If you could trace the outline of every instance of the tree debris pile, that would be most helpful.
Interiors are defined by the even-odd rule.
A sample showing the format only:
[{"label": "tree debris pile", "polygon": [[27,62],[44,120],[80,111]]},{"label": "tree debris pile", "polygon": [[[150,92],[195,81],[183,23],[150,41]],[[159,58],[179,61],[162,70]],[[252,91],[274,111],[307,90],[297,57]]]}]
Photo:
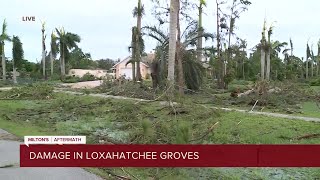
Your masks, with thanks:
[{"label": "tree debris pile", "polygon": [[103,84],[101,86],[97,87],[97,90],[101,93],[106,93],[110,95],[118,96],[122,96],[135,98],[153,100],[156,98],[156,92],[150,87],[144,84],[137,82],[136,83],[127,81],[120,80],[116,81],[105,80]]},{"label": "tree debris pile", "polygon": [[257,82],[253,88],[243,93],[239,93],[233,92],[230,99],[232,105],[241,105],[260,106],[261,109],[265,107],[277,111],[284,111],[290,114],[297,113],[301,113],[301,108],[300,103],[306,101],[314,100],[316,96],[315,92],[307,88],[300,87],[292,83],[284,83],[276,85],[272,85],[265,81]]},{"label": "tree debris pile", "polygon": [[43,83],[33,83],[35,84],[30,84],[26,86],[12,88],[11,90],[1,92],[0,94],[0,98],[3,99],[24,99],[37,100],[50,99],[53,97],[53,93],[54,87],[50,85]]}]

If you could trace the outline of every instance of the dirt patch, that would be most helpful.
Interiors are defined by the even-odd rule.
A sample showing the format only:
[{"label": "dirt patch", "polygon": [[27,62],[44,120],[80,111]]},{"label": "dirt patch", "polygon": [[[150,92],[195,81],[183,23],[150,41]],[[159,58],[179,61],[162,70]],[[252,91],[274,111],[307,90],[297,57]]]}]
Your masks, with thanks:
[{"label": "dirt patch", "polygon": [[72,83],[66,83],[60,84],[65,87],[69,87],[75,89],[83,89],[85,88],[90,89],[100,86],[102,83],[102,81],[100,80],[96,81],[88,81],[84,82]]}]

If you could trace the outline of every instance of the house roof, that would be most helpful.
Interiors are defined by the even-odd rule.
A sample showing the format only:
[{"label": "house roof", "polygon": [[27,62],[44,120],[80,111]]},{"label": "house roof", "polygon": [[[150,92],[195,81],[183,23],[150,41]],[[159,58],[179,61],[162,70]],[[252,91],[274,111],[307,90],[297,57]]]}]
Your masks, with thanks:
[{"label": "house roof", "polygon": [[[155,54],[147,54],[147,56],[143,56],[141,59],[141,64],[145,65],[145,66],[149,67],[149,66],[152,62],[154,60]],[[124,62],[128,62],[131,58],[131,56],[129,56],[125,58],[114,65],[113,68],[114,68],[118,65]]]}]

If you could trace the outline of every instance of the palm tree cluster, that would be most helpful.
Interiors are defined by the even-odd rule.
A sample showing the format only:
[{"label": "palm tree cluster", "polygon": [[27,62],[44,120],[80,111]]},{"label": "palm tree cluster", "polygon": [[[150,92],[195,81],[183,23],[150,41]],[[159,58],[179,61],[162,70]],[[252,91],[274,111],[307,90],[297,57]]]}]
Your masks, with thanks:
[{"label": "palm tree cluster", "polygon": [[[50,63],[51,75],[52,77],[54,72],[53,64],[56,57],[59,52],[60,56],[60,67],[61,73],[60,71],[61,78],[64,78],[66,71],[66,58],[71,50],[78,48],[78,44],[81,40],[79,35],[65,31],[63,27],[61,28],[56,28],[51,34],[49,56],[50,54]],[[8,35],[7,28],[7,23],[5,19],[2,24],[2,31],[0,37],[0,43],[2,72],[2,79],[5,80],[7,75],[6,70],[6,63],[5,50],[4,52],[6,42],[12,42],[13,46],[12,57],[13,57],[12,64],[19,66],[19,61],[23,61],[23,51],[22,44],[18,36],[13,36],[13,39]],[[46,59],[47,55],[46,46],[45,22],[42,22],[41,26],[42,38],[42,75],[45,80],[47,78],[46,69]],[[14,66],[13,70],[13,74],[15,77],[15,72],[16,70]],[[14,76],[14,83],[16,80]]]}]

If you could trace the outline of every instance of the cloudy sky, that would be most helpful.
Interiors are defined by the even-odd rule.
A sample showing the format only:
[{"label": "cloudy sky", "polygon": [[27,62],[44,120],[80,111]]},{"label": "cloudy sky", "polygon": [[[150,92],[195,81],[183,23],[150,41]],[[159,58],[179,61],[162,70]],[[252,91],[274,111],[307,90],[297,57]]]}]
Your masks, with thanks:
[{"label": "cloudy sky", "polygon": [[[46,28],[48,36],[53,31],[55,27],[64,27],[66,31],[76,33],[80,35],[82,39],[80,46],[84,52],[88,52],[92,54],[93,59],[108,58],[123,58],[129,55],[127,47],[130,45],[131,37],[131,27],[135,25],[136,21],[132,16],[132,10],[137,5],[136,0],[38,0],[3,0],[1,4],[7,7],[0,10],[0,21],[7,19],[9,35],[18,35],[21,39],[25,52],[25,58],[32,61],[41,60],[41,20],[46,22]],[[251,48],[259,42],[264,18],[266,17],[269,23],[276,21],[273,37],[274,40],[284,41],[288,42],[291,36],[294,44],[294,54],[300,57],[305,56],[305,49],[307,41],[314,44],[313,48],[316,54],[317,41],[320,39],[320,25],[317,21],[317,17],[320,15],[319,8],[320,2],[316,0],[309,0],[306,2],[299,0],[251,0],[252,4],[247,12],[243,13],[237,23],[237,34],[248,41],[248,48]],[[216,29],[215,22],[215,7],[214,0],[207,0],[208,6],[205,8],[204,27],[208,32],[214,33]],[[146,14],[143,20],[143,25],[152,25],[157,23],[151,14],[152,6],[151,0],[141,0],[145,4]],[[146,51],[150,51],[155,47],[155,43],[150,39],[146,39]],[[26,22],[22,21],[22,16],[35,16],[36,22]],[[6,55],[10,57],[12,47],[10,43],[6,43]],[[49,47],[49,37],[47,40],[47,47]]]}]

